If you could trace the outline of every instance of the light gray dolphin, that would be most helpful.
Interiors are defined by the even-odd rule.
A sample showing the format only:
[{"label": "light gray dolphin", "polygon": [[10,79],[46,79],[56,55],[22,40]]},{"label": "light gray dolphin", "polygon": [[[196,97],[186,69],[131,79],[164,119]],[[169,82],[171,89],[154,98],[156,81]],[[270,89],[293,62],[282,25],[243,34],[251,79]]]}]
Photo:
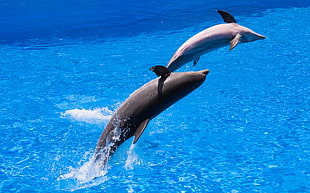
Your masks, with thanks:
[{"label": "light gray dolphin", "polygon": [[221,10],[217,10],[223,19],[226,23],[213,26],[202,31],[193,36],[181,45],[171,58],[167,65],[170,71],[174,71],[189,62],[194,61],[194,67],[199,60],[200,56],[215,49],[226,46],[226,45],[230,45],[229,50],[232,50],[238,43],[251,42],[256,40],[265,39],[266,37],[255,32],[250,29],[243,26],[237,24],[233,16],[226,12]]},{"label": "light gray dolphin", "polygon": [[100,166],[102,168],[106,166],[107,162],[116,149],[125,141],[133,136],[134,136],[133,143],[136,143],[151,119],[155,117],[170,106],[190,93],[200,86],[205,80],[209,70],[204,70],[196,72],[171,73],[165,66],[155,66],[150,69],[156,73],[159,77],[147,83],[138,89],[125,100],[115,112],[106,126],[98,141],[94,155],[94,159]]}]

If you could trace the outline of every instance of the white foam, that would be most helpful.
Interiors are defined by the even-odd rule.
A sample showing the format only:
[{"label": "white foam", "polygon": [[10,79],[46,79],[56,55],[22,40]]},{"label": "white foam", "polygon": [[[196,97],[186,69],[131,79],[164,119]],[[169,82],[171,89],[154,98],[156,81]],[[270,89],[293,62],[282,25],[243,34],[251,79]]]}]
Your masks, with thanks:
[{"label": "white foam", "polygon": [[125,164],[124,167],[127,170],[132,170],[134,167],[134,165],[139,165],[140,163],[139,157],[138,156],[134,150],[135,146],[135,144],[131,144],[131,145],[128,151],[127,152],[127,159]]},{"label": "white foam", "polygon": [[[59,176],[58,181],[67,181],[66,185],[63,188],[66,190],[74,191],[76,190],[94,186],[101,184],[108,180],[108,177],[106,176],[108,168],[103,169],[102,167],[101,169],[101,165],[94,161],[94,158],[91,158],[90,160],[85,163],[79,168],[75,168],[69,167],[70,172],[66,174],[62,175]],[[75,181],[70,183],[70,180],[74,180]]]},{"label": "white foam", "polygon": [[62,113],[63,118],[64,117],[68,117],[75,120],[89,123],[94,124],[98,124],[103,123],[109,120],[111,117],[113,113],[113,112],[106,107],[102,107],[104,108],[98,108],[90,110],[82,109],[78,109],[68,110],[64,113]]},{"label": "white foam", "polygon": [[93,160],[95,159],[91,159],[79,168],[77,169],[70,167],[70,172],[67,174],[62,175],[61,174],[60,179],[75,179],[79,181],[79,183],[86,183],[93,180],[93,179],[104,176],[106,174],[106,170],[102,170],[102,168]]},{"label": "white foam", "polygon": [[[63,174],[58,177],[59,187],[60,190],[74,191],[77,190],[82,189],[99,185],[110,179],[107,174],[110,167],[107,163],[103,168],[102,166],[102,162],[98,161],[95,161],[95,156],[89,157],[93,153],[86,152],[83,157],[79,164],[80,166],[77,168],[69,167],[69,172]],[[132,144],[127,152],[127,158],[124,167],[127,170],[133,170],[135,165],[140,165],[141,161],[140,161],[138,156],[134,150],[135,148],[135,144]],[[131,185],[127,192],[133,192]],[[100,159],[104,160],[104,157]]]}]

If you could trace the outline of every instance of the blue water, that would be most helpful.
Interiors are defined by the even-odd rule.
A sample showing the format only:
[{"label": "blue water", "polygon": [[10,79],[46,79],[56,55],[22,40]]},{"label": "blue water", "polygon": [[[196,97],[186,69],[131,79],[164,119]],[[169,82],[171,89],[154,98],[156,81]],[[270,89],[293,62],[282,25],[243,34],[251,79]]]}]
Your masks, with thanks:
[{"label": "blue water", "polygon": [[[120,0],[96,1],[29,1],[5,0],[0,2],[0,142],[0,188],[1,192],[166,192],[228,192],[232,193],[251,192],[310,192],[310,59],[310,1],[202,1],[144,1],[136,0],[129,3]],[[178,47],[192,35],[208,27],[223,22],[216,9],[228,10],[240,24],[266,36],[265,40],[239,45],[231,51],[226,47],[204,55],[194,68],[190,63],[179,70],[186,71],[209,69],[210,73],[202,86],[151,121],[137,144],[132,145],[130,139],[120,147],[109,163],[109,169],[103,171],[92,168],[89,162],[101,132],[116,108],[135,90],[156,76],[148,68],[154,65],[165,65]],[[92,180],[94,173],[99,174],[99,178]]]}]

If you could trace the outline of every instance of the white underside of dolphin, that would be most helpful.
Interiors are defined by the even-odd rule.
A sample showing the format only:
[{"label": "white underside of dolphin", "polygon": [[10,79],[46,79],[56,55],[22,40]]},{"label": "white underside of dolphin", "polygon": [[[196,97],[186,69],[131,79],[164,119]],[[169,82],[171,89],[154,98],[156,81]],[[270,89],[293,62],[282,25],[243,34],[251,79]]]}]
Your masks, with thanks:
[{"label": "white underside of dolphin", "polygon": [[265,36],[256,33],[250,29],[240,25],[236,23],[236,20],[228,13],[224,11],[218,11],[221,15],[226,23],[213,26],[202,31],[193,36],[181,45],[171,58],[167,66],[170,71],[174,71],[189,62],[194,61],[194,65],[196,65],[201,55],[202,55],[215,49],[229,45],[231,51],[238,43],[249,42],[261,39],[265,39]]}]

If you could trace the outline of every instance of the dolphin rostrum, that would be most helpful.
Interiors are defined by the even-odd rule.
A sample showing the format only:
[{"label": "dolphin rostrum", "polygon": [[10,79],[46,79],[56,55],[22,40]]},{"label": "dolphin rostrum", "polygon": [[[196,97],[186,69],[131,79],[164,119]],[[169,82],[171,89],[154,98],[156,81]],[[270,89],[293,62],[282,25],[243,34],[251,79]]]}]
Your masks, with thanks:
[{"label": "dolphin rostrum", "polygon": [[138,89],[127,98],[120,106],[113,115],[99,138],[94,155],[95,162],[99,164],[101,168],[105,167],[109,159],[118,147],[125,141],[134,135],[133,143],[136,143],[151,119],[155,117],[170,106],[190,93],[200,86],[205,80],[209,70],[205,70],[194,72],[171,73],[165,66],[155,66],[150,69],[160,77],[153,80],[147,83]]},{"label": "dolphin rostrum", "polygon": [[174,71],[189,62],[194,61],[194,66],[196,65],[202,55],[215,49],[226,46],[226,45],[230,45],[229,51],[236,47],[238,43],[250,42],[261,39],[265,39],[266,37],[255,32],[243,26],[237,24],[233,16],[226,12],[221,10],[217,10],[222,17],[225,23],[226,24],[219,24],[206,29],[200,32],[193,36],[181,45],[171,58],[167,65],[170,71]]}]

